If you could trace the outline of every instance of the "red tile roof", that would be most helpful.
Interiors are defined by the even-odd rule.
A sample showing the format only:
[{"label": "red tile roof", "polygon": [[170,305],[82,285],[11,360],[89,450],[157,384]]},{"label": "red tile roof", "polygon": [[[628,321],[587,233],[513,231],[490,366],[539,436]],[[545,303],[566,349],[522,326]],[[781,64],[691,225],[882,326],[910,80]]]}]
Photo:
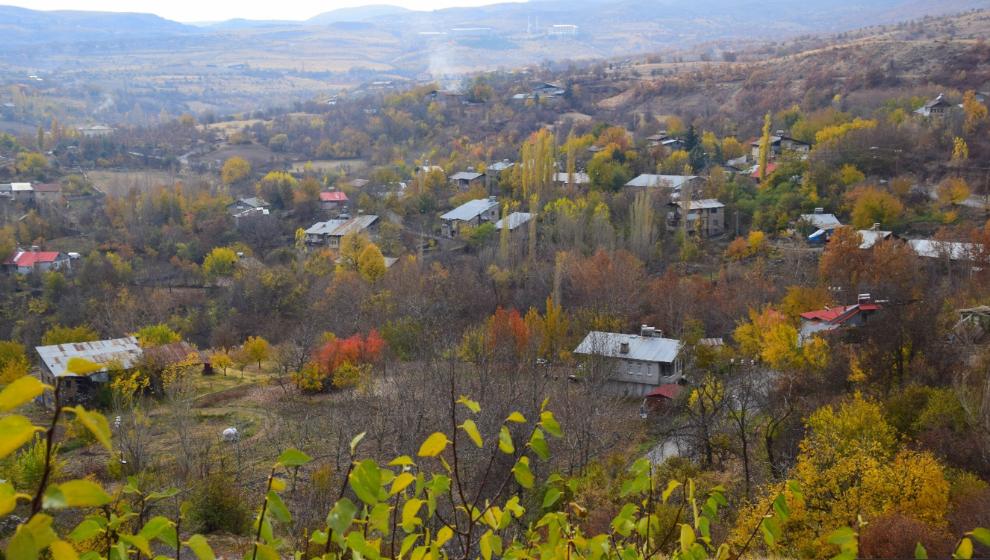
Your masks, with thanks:
[{"label": "red tile roof", "polygon": [[[775,171],[777,167],[776,163],[771,162],[767,163],[766,170],[766,175],[769,176]],[[751,177],[755,179],[759,179],[759,166],[752,172]]]},{"label": "red tile roof", "polygon": [[18,251],[3,264],[11,265],[15,265],[19,267],[32,267],[38,263],[48,263],[55,262],[59,256],[60,252],[46,252]]},{"label": "red tile roof", "polygon": [[864,303],[845,306],[840,306],[807,312],[800,314],[801,318],[811,321],[834,322],[843,323],[854,315],[860,312],[868,312],[877,311],[881,309],[880,305],[873,303]]},{"label": "red tile roof", "polygon": [[673,400],[678,396],[683,389],[683,387],[677,384],[664,384],[659,386],[647,393],[646,398],[654,398],[659,397]]},{"label": "red tile roof", "polygon": [[61,185],[57,183],[42,183],[38,184],[34,184],[33,187],[35,192],[57,193],[61,192]]},{"label": "red tile roof", "polygon": [[328,192],[320,192],[320,200],[323,202],[345,202],[349,199],[344,192],[340,191],[332,191]]}]

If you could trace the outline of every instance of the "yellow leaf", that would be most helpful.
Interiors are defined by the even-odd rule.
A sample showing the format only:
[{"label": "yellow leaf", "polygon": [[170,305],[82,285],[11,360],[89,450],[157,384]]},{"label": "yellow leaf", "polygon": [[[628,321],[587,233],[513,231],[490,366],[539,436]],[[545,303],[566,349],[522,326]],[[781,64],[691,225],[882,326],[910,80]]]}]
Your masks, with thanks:
[{"label": "yellow leaf", "polygon": [[471,439],[476,446],[480,448],[483,446],[482,438],[478,429],[474,421],[469,419],[467,419],[461,426]]},{"label": "yellow leaf", "polygon": [[112,451],[110,439],[111,433],[109,423],[104,415],[98,412],[92,411],[87,411],[82,405],[65,409],[74,413],[79,421],[86,427],[101,445],[109,451]]},{"label": "yellow leaf", "polygon": [[438,455],[444,451],[448,443],[447,436],[441,432],[435,432],[426,439],[421,446],[418,452],[418,456],[425,457],[433,457]]},{"label": "yellow leaf", "polygon": [[520,423],[525,423],[526,421],[525,417],[521,413],[517,412],[513,412],[505,419],[509,422]]},{"label": "yellow leaf", "polygon": [[28,375],[24,375],[11,383],[0,392],[0,410],[5,412],[16,408],[42,394],[44,390],[51,387],[43,384],[33,376]]},{"label": "yellow leaf", "polygon": [[439,547],[441,547],[448,541],[453,537],[453,531],[450,527],[444,526],[437,533],[435,540],[435,544]]},{"label": "yellow leaf", "polygon": [[49,546],[54,560],[77,560],[78,556],[74,548],[68,543],[62,540],[56,540]]},{"label": "yellow leaf", "polygon": [[91,481],[77,478],[58,485],[53,485],[46,491],[45,500],[45,508],[74,507],[92,507],[104,505],[110,502],[110,496],[103,490],[101,486]]},{"label": "yellow leaf", "polygon": [[0,419],[0,459],[5,457],[32,439],[36,431],[42,431],[41,429],[33,425],[26,417],[18,415],[8,415]]},{"label": "yellow leaf", "polygon": [[407,472],[403,472],[396,477],[393,481],[390,490],[390,495],[394,495],[403,490],[415,481],[415,476]]}]

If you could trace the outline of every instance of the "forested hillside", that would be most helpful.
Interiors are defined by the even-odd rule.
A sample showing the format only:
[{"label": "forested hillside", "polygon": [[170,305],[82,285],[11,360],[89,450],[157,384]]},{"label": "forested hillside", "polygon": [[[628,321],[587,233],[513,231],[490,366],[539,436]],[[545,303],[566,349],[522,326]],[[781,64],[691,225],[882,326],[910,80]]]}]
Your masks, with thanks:
[{"label": "forested hillside", "polygon": [[280,100],[243,113],[218,112],[215,106],[155,103],[159,82],[119,119],[102,124],[78,117],[106,98],[97,90],[68,100],[66,86],[41,80],[16,86],[4,111],[13,132],[0,136],[0,538],[6,558],[576,558],[979,558],[990,552],[990,306],[990,45],[990,12],[978,11],[771,42],[706,43],[693,50],[593,63],[484,71],[437,81],[372,80],[340,94]]}]

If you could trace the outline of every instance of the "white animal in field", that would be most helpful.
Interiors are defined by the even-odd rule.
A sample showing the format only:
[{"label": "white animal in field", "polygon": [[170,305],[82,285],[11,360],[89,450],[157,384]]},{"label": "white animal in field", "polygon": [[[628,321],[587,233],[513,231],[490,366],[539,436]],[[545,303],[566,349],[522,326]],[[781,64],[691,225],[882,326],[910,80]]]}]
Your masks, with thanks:
[{"label": "white animal in field", "polygon": [[223,430],[222,435],[223,441],[228,442],[235,442],[239,440],[240,436],[238,430],[234,427],[230,427]]}]

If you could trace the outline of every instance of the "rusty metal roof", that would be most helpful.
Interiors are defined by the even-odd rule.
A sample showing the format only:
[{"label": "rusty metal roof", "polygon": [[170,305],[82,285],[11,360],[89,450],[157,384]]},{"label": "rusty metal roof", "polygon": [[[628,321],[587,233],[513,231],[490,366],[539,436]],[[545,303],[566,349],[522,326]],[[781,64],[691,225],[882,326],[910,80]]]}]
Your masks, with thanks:
[{"label": "rusty metal roof", "polygon": [[[36,351],[47,369],[57,377],[76,377],[77,375],[68,371],[68,362],[73,358],[81,358],[102,365],[107,366],[113,362],[119,363],[122,368],[132,368],[141,358],[144,353],[134,336],[124,338],[96,341],[43,346],[36,347]],[[92,373],[104,372],[109,368],[105,368]]]}]

